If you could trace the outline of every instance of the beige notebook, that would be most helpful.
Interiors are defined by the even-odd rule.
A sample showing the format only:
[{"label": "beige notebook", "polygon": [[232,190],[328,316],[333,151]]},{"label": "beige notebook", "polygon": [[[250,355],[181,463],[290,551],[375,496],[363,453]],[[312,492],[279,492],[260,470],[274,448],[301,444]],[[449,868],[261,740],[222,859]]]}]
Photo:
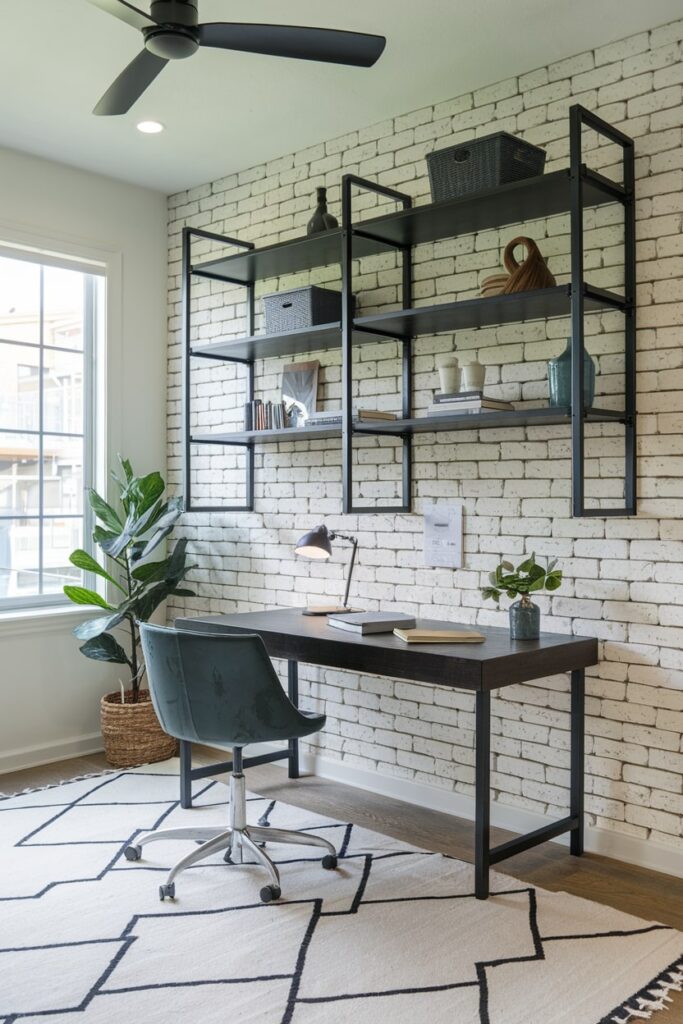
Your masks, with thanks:
[{"label": "beige notebook", "polygon": [[434,630],[418,628],[412,629],[394,629],[393,634],[406,643],[479,643],[485,640],[484,635],[475,631],[449,630]]}]

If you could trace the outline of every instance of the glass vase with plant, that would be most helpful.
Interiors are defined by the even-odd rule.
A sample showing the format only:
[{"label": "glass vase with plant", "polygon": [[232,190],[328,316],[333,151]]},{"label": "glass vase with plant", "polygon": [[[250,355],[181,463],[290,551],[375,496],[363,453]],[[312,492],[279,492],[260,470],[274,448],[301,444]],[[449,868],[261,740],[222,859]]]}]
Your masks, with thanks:
[{"label": "glass vase with plant", "polygon": [[515,568],[510,561],[502,561],[489,576],[490,585],[481,589],[482,598],[498,601],[504,593],[514,601],[509,610],[511,639],[528,640],[538,639],[540,634],[540,609],[531,599],[529,595],[545,590],[551,592],[558,589],[562,582],[562,571],[556,568],[557,560],[549,561],[545,567],[536,562],[534,552]]},{"label": "glass vase with plant", "polygon": [[[111,473],[117,493],[112,505],[93,489],[88,492],[88,500],[96,520],[92,535],[103,556],[103,564],[83,549],[77,549],[70,556],[71,564],[109,583],[108,597],[86,586],[70,585],[64,587],[64,593],[74,604],[99,607],[103,613],[76,626],[73,632],[82,643],[79,649],[89,659],[125,666],[125,678],[120,680],[121,691],[102,697],[102,723],[107,755],[112,764],[129,764],[158,759],[149,749],[138,754],[131,749],[136,744],[129,735],[133,720],[129,713],[123,726],[120,709],[141,709],[137,719],[150,738],[149,716],[154,714],[148,691],[141,688],[145,670],[140,643],[138,622],[149,620],[157,608],[170,596],[194,596],[194,591],[179,586],[193,566],[187,564],[187,539],[180,538],[169,553],[154,562],[149,558],[171,533],[183,511],[182,498],[164,498],[165,482],[158,471],[142,477],[135,476],[129,460],[119,457],[121,473]],[[110,748],[114,741],[109,719],[113,713],[118,714],[116,731],[125,750],[120,756]],[[166,758],[175,750],[175,741],[169,741],[156,722],[156,728],[165,742]]]}]

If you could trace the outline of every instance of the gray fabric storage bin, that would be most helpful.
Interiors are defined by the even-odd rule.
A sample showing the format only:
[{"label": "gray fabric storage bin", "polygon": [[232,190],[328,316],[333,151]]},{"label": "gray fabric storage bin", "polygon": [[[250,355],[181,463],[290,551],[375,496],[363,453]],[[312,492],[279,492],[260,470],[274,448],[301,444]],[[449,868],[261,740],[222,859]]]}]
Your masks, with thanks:
[{"label": "gray fabric storage bin", "polygon": [[508,183],[543,174],[546,151],[506,132],[498,132],[460,145],[448,147],[426,155],[433,202],[437,202],[455,198]]},{"label": "gray fabric storage bin", "polygon": [[341,320],[341,292],[314,286],[306,286],[263,296],[266,333],[271,334],[288,332],[317,325],[337,322]]}]

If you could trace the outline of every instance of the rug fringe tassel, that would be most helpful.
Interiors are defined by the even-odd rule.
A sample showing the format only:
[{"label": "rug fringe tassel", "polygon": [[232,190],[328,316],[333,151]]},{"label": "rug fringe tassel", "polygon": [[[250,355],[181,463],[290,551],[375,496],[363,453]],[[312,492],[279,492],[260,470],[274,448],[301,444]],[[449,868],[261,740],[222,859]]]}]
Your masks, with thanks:
[{"label": "rug fringe tassel", "polygon": [[620,1008],[626,1016],[613,1016],[612,1021],[616,1024],[628,1024],[632,1021],[639,1020],[649,1020],[656,1011],[669,1009],[668,1005],[673,1001],[669,993],[673,991],[679,992],[683,991],[683,960],[655,980],[650,989],[645,990],[644,994],[635,997]]}]

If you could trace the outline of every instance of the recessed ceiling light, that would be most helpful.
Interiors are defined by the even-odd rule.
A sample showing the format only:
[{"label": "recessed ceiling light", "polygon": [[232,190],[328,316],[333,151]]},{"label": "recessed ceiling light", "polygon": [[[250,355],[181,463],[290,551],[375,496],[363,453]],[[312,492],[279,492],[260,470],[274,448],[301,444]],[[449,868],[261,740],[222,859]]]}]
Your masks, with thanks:
[{"label": "recessed ceiling light", "polygon": [[164,125],[160,122],[153,120],[145,120],[138,123],[137,126],[138,131],[145,134],[156,134],[162,132],[164,129]]}]

